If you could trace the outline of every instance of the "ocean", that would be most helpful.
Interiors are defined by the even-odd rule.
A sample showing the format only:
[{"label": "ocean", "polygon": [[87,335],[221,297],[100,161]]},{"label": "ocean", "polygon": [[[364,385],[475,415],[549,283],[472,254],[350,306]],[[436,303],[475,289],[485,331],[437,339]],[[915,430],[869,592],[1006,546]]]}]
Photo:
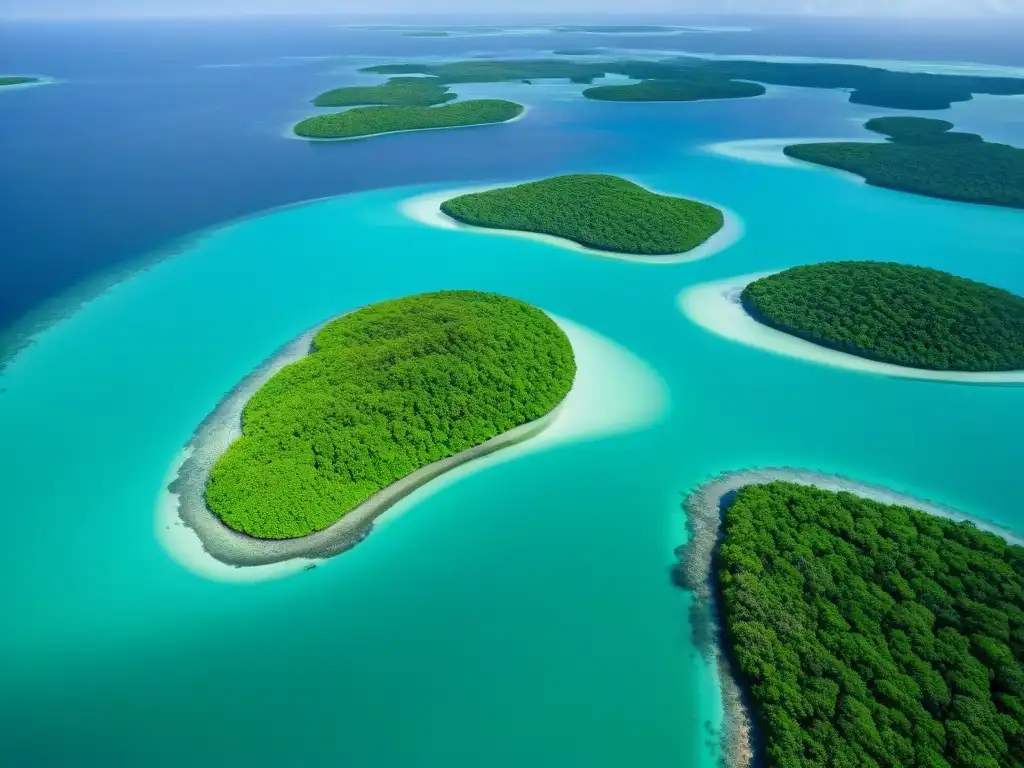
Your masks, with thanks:
[{"label": "ocean", "polygon": [[[58,83],[0,95],[0,323],[21,346],[0,376],[0,478],[4,487],[0,601],[6,612],[0,643],[0,764],[16,766],[288,766],[314,762],[355,767],[715,766],[720,710],[715,676],[692,643],[687,594],[671,584],[672,550],[686,538],[680,502],[686,492],[715,473],[747,467],[789,465],[839,473],[944,503],[1019,532],[1024,528],[1019,442],[1024,425],[1024,389],[903,380],[831,368],[735,344],[693,324],[677,309],[677,294],[694,284],[823,260],[879,258],[933,266],[1024,294],[1024,212],[944,202],[870,187],[833,172],[749,162],[708,152],[709,144],[758,138],[862,135],[856,122],[888,111],[851,105],[837,92],[776,88],[764,99],[688,104],[611,104],[578,99],[580,86],[503,84],[456,87],[461,96],[488,94],[522,99],[532,110],[515,124],[317,145],[281,137],[313,95],[334,85],[369,81],[355,67],[404,57],[530,54],[581,44],[765,55],[1024,64],[1004,37],[930,28],[748,20],[753,32],[625,38],[579,34],[431,39],[339,29],[326,20],[0,25],[0,71],[51,74]],[[649,365],[669,393],[660,421],[630,433],[571,443],[489,466],[418,497],[362,544],[313,571],[242,585],[209,580],[182,567],[159,545],[156,508],[181,448],[223,395],[285,342],[324,319],[369,302],[439,288],[490,289],[523,299],[608,337]],[[431,228],[402,215],[401,202],[428,191],[578,171],[620,173],[657,189],[721,204],[743,219],[744,237],[727,250],[692,264],[648,265],[603,259],[521,239]],[[980,99],[934,116],[1024,146],[1024,99]]]}]

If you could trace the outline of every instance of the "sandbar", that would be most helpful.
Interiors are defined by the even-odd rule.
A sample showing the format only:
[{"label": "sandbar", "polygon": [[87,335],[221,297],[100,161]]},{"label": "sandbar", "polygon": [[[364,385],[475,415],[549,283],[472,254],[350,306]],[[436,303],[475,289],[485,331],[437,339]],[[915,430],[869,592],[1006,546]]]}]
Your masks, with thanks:
[{"label": "sandbar", "polygon": [[[482,192],[517,185],[522,181],[482,186],[461,188],[432,192],[407,199],[400,203],[400,211],[408,218],[425,225],[441,229],[458,230],[475,234],[523,238],[567,250],[599,257],[644,264],[676,264],[701,260],[720,253],[735,244],[744,236],[743,220],[735,213],[717,204],[691,197],[686,198],[717,207],[723,213],[723,225],[717,232],[700,245],[684,253],[646,256],[606,251],[588,247],[571,240],[550,235],[525,231],[473,226],[451,218],[441,210],[441,203],[459,195]],[[671,193],[657,192],[666,195]]]},{"label": "sandbar", "polygon": [[832,492],[844,491],[887,505],[900,505],[951,520],[972,522],[980,529],[999,535],[1011,544],[1024,544],[1024,539],[1005,529],[942,504],[920,499],[885,487],[859,481],[839,475],[798,468],[770,467],[728,472],[713,478],[689,493],[684,503],[688,535],[687,543],[675,549],[679,560],[676,581],[693,591],[698,608],[704,615],[698,618],[712,627],[708,638],[713,644],[704,650],[713,656],[720,683],[724,712],[722,735],[723,754],[729,768],[748,768],[754,760],[754,733],[751,717],[731,661],[721,644],[721,615],[714,588],[713,555],[718,542],[724,499],[744,486],[781,481],[817,487]]},{"label": "sandbar", "polygon": [[814,363],[866,373],[902,378],[965,384],[984,384],[991,385],[1024,384],[1024,371],[973,372],[932,370],[902,366],[873,360],[819,345],[760,323],[745,311],[740,301],[740,295],[745,285],[775,272],[765,272],[745,275],[693,286],[683,290],[677,297],[677,306],[692,321],[711,332],[728,339],[773,353]]},{"label": "sandbar", "polygon": [[168,553],[186,568],[209,578],[228,581],[256,581],[283,576],[307,569],[359,543],[382,522],[386,511],[390,520],[460,477],[500,461],[562,443],[635,430],[658,421],[668,406],[667,387],[648,365],[618,345],[584,326],[552,316],[569,337],[577,362],[577,376],[570,391],[560,405],[541,419],[525,424],[466,451],[427,466],[378,493],[325,530],[300,538],[277,541],[257,540],[226,527],[205,505],[205,488],[210,469],[222,453],[241,433],[241,413],[248,399],[280,369],[306,355],[320,324],[288,343],[237,385],[201,424],[186,447],[176,459],[156,508],[156,534]]}]

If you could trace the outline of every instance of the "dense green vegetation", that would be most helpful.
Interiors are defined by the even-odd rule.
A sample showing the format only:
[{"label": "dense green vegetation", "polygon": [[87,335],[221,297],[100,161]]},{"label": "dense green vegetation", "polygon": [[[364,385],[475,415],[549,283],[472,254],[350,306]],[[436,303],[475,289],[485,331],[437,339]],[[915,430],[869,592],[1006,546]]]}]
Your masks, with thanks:
[{"label": "dense green vegetation", "polygon": [[687,101],[754,97],[762,95],[767,91],[761,84],[727,80],[713,75],[713,77],[696,77],[684,80],[647,80],[636,84],[596,86],[584,90],[583,95],[590,99],[614,101]]},{"label": "dense green vegetation", "polygon": [[866,128],[890,136],[886,142],[840,142],[797,144],[785,147],[785,153],[794,158],[855,173],[863,177],[871,185],[957,201],[1017,208],[1024,208],[1024,149],[1002,144],[986,142],[976,134],[951,132],[952,124],[945,121],[906,117],[902,118],[876,118],[865,123]]},{"label": "dense green vegetation", "polygon": [[761,731],[767,765],[773,768],[1015,768],[1024,765],[1024,550],[965,523],[956,523],[903,507],[887,506],[852,495],[776,481],[742,488],[724,511],[724,537],[717,554],[716,581],[721,594],[727,641]]},{"label": "dense green vegetation", "polygon": [[605,74],[621,74],[640,80],[725,81],[745,80],[776,85],[851,90],[850,102],[883,107],[918,110],[946,109],[954,102],[970,100],[973,94],[1009,95],[1024,94],[1024,78],[946,75],[894,71],[858,65],[757,61],[753,60],[712,60],[691,56],[683,56],[654,61],[632,60],[614,60],[603,62],[580,62],[563,60],[471,61],[436,64],[404,64],[370,67],[368,71],[390,74],[424,73],[434,75],[446,83],[513,81],[544,78],[568,78],[574,82],[589,83]]},{"label": "dense green vegetation", "polygon": [[16,76],[4,76],[0,78],[0,87],[19,85],[41,82],[41,78],[36,77]]},{"label": "dense green vegetation", "polygon": [[1024,299],[1007,291],[929,268],[884,262],[835,262],[795,267],[752,282],[743,289],[740,299],[748,312],[763,323],[819,344],[872,359],[918,368],[964,371],[1024,370]]},{"label": "dense green vegetation", "polygon": [[420,106],[430,106],[447,102],[457,98],[456,94],[450,92],[448,86],[441,84],[437,79],[428,77],[395,77],[382,84],[369,86],[351,86],[339,88],[320,94],[311,102],[317,107],[340,107],[362,105]]},{"label": "dense green vegetation", "polygon": [[296,125],[294,131],[298,136],[317,139],[357,138],[392,132],[441,128],[451,128],[504,122],[513,119],[523,112],[523,105],[508,101],[493,99],[483,99],[455,103],[434,107],[392,106],[357,107],[343,112],[307,118]]},{"label": "dense green vegetation", "polygon": [[595,249],[632,254],[661,255],[685,252],[704,242],[723,226],[723,213],[714,207],[687,199],[655,194],[634,183],[614,176],[595,174],[578,174],[557,177],[453,198],[442,203],[442,211],[453,218],[471,225],[539,233],[565,238]]},{"label": "dense green vegetation", "polygon": [[447,458],[549,413],[569,393],[576,371],[572,347],[562,330],[540,310],[512,298],[471,291],[446,291],[381,302],[332,321],[316,334],[313,353],[277,373],[248,401],[243,414],[243,434],[214,465],[206,490],[208,508],[231,528],[261,539],[294,538],[324,529],[377,492],[426,465]]}]

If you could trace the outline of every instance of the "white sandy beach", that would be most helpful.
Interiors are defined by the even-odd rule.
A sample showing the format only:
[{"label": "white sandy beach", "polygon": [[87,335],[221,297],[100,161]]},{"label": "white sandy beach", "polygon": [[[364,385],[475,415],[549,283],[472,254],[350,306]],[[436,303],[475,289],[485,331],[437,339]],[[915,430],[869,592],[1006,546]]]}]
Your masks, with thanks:
[{"label": "white sandy beach", "polygon": [[[658,421],[668,406],[667,388],[654,371],[626,350],[584,326],[555,317],[571,341],[577,361],[577,377],[566,399],[548,416],[424,469],[384,490],[326,530],[301,539],[279,542],[258,542],[228,529],[205,508],[203,493],[208,472],[218,457],[240,434],[240,415],[245,403],[277,370],[307,354],[315,328],[288,344],[231,392],[201,425],[189,446],[176,459],[156,508],[156,534],[168,553],[183,566],[205,577],[227,581],[257,581],[284,576],[302,570],[357,543],[368,533],[413,508],[418,502],[465,475],[524,454],[565,443],[636,430]],[[210,550],[237,563],[239,558],[252,563],[240,568],[213,555]]]},{"label": "white sandy beach", "polygon": [[[724,219],[722,228],[701,245],[684,253],[646,256],[624,254],[590,248],[570,240],[550,235],[522,231],[472,226],[458,221],[443,213],[440,205],[447,200],[460,195],[482,192],[515,185],[523,182],[511,182],[484,186],[458,188],[432,192],[410,198],[400,203],[400,210],[407,218],[425,225],[441,229],[457,230],[482,235],[512,237],[521,238],[580,253],[616,260],[647,264],[676,264],[701,260],[717,254],[732,246],[744,236],[743,220],[735,213],[712,202],[697,200],[721,209]],[[667,195],[672,193],[656,192]]]},{"label": "white sandy beach", "polygon": [[904,378],[967,384],[1013,384],[1024,383],[1024,371],[992,372],[972,372],[940,371],[907,367],[873,360],[825,347],[769,327],[757,321],[744,310],[739,300],[742,289],[750,282],[773,273],[766,272],[739,276],[685,288],[677,297],[677,306],[689,319],[712,333],[746,345],[774,353],[814,363],[866,373]]},{"label": "white sandy beach", "polygon": [[865,184],[864,178],[857,174],[843,170],[801,160],[786,155],[783,150],[787,146],[795,144],[848,142],[865,143],[880,143],[885,140],[872,133],[865,131],[863,136],[838,138],[832,137],[806,137],[746,139],[712,143],[701,147],[702,151],[734,160],[763,165],[818,171],[833,173],[860,184]]}]

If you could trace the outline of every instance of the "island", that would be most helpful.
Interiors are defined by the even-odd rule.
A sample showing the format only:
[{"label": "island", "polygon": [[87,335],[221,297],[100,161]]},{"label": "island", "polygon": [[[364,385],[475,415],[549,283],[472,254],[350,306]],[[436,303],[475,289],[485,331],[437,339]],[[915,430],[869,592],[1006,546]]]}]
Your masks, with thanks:
[{"label": "island", "polygon": [[1003,95],[1024,95],[1024,78],[971,75],[956,75],[898,71],[860,65],[808,62],[780,62],[752,59],[717,60],[691,56],[676,56],[655,60],[622,59],[599,62],[559,59],[538,59],[389,64],[368,67],[364,71],[386,74],[430,74],[447,83],[517,81],[524,79],[558,78],[588,84],[607,74],[621,75],[637,80],[678,81],[703,83],[751,81],[771,85],[848,90],[851,103],[906,110],[937,110],[949,108],[953,103],[970,100],[974,94]]},{"label": "island", "polygon": [[834,142],[797,144],[784,147],[785,154],[793,158],[854,173],[864,178],[869,185],[955,201],[1024,209],[1024,149],[985,141],[977,134],[953,132],[951,123],[936,119],[908,117],[888,117],[869,120],[865,125],[866,129],[888,136],[886,142]]},{"label": "island", "polygon": [[575,353],[564,331],[546,313],[517,299],[475,291],[442,291],[381,302],[338,317],[300,339],[300,353],[287,359],[246,401],[240,418],[241,434],[211,463],[197,509],[182,504],[181,518],[197,532],[210,554],[224,562],[250,565],[300,557],[325,557],[359,542],[377,516],[413,490],[455,466],[538,434],[551,423],[575,381]]},{"label": "island", "polygon": [[596,86],[584,90],[583,96],[590,99],[610,101],[643,101],[647,102],[686,101],[698,101],[719,99],[748,98],[764,95],[766,91],[765,86],[755,83],[730,80],[715,76],[673,80],[647,80],[633,84]]},{"label": "island", "polygon": [[451,33],[443,30],[416,30],[403,32],[403,35],[407,37],[430,38],[440,38],[449,37]]},{"label": "island", "polygon": [[462,223],[480,227],[536,233],[565,239],[596,250],[618,253],[655,256],[685,253],[702,244],[723,227],[724,214],[715,207],[696,201],[654,193],[626,179],[604,174],[571,174],[492,190],[461,195],[444,201],[440,207],[444,214]]},{"label": "island", "polygon": [[26,76],[0,76],[0,88],[11,86],[38,84],[44,82],[43,78]]},{"label": "island", "polygon": [[573,48],[557,49],[552,51],[553,55],[564,56],[593,56],[605,54],[606,49],[602,48],[593,48]]},{"label": "island", "polygon": [[725,702],[724,752],[729,768],[761,764],[774,768],[825,766],[901,766],[1009,768],[1024,765],[1024,550],[1018,538],[983,530],[957,511],[842,477],[803,470],[780,468],[731,473],[711,480],[690,493],[685,503],[689,541],[678,550],[677,582],[695,593],[693,616],[703,613],[702,647],[717,663]]},{"label": "island", "polygon": [[428,77],[395,77],[382,84],[369,86],[351,86],[334,89],[321,94],[311,100],[316,107],[341,107],[363,105],[402,106],[432,106],[453,100],[458,97],[436,78]]},{"label": "island", "polygon": [[1024,299],[1011,292],[934,269],[890,262],[846,261],[795,267],[749,282],[739,297],[746,312],[760,323],[819,345],[877,361],[913,368],[941,371],[984,372],[1017,371],[1024,369]]},{"label": "island", "polygon": [[315,116],[303,120],[294,126],[294,134],[302,138],[315,139],[352,139],[399,132],[477,126],[511,121],[523,114],[525,108],[521,104],[499,99],[480,99],[429,107],[399,106],[380,106],[356,107],[342,112]]}]

